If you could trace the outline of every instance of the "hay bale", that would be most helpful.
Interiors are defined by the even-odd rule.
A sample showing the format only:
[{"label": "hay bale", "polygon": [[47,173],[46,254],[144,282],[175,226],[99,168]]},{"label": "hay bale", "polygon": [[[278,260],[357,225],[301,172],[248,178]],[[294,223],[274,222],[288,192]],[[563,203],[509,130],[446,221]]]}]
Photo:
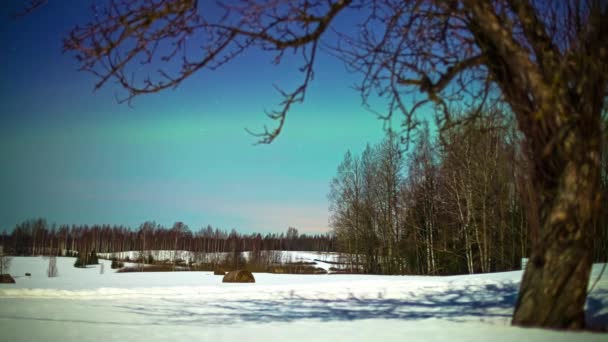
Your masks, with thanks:
[{"label": "hay bale", "polygon": [[255,279],[252,273],[246,270],[236,270],[238,271],[233,271],[229,272],[224,276],[223,281],[224,282],[250,283],[254,283]]},{"label": "hay bale", "polygon": [[220,275],[224,276],[226,274],[225,270],[221,269],[222,268],[218,268],[214,270],[214,275]]},{"label": "hay bale", "polygon": [[11,283],[15,283],[15,281],[13,277],[9,274],[4,274],[0,275],[0,283],[4,283],[7,284]]}]

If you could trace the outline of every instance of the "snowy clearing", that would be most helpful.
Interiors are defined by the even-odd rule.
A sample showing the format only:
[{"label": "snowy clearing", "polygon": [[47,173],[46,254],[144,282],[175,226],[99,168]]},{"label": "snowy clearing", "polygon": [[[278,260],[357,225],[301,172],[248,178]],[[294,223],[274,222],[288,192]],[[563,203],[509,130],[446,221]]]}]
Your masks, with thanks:
[{"label": "snowy clearing", "polygon": [[[340,255],[334,252],[287,251],[262,251],[264,252],[277,253],[281,263],[300,262],[300,261],[309,262],[314,262],[316,267],[321,268],[329,272],[331,267],[338,268],[343,268],[346,266],[338,264]],[[191,261],[198,262],[205,260],[207,261],[217,259],[224,259],[231,253],[196,253],[188,251],[180,250],[175,251],[171,250],[151,250],[145,252],[145,255],[151,255],[156,261],[171,261],[175,259],[184,260],[187,264]],[[139,257],[141,251],[125,251],[113,253],[97,253],[98,256],[106,259],[115,258],[122,260],[126,259],[135,260]],[[250,252],[245,252],[241,253],[245,259],[250,260]]]},{"label": "snowy clearing", "polygon": [[[28,341],[55,340],[68,341],[127,340],[304,340],[389,340],[440,341],[445,340],[488,341],[510,341],[518,339],[540,341],[605,341],[607,334],[577,333],[518,328],[509,326],[522,271],[478,275],[443,277],[350,275],[294,275],[255,273],[256,284],[222,284],[222,276],[215,276],[210,272],[114,273],[108,260],[103,260],[105,272],[100,274],[100,265],[81,269],[73,268],[74,258],[57,258],[58,278],[47,278],[46,271],[48,261],[41,257],[14,257],[10,273],[15,277],[16,284],[0,284],[0,327],[5,341]],[[608,329],[608,275],[604,274],[589,297],[587,305],[587,320],[597,329]],[[595,280],[602,267],[595,264],[591,280]],[[23,276],[28,271],[32,277]],[[311,253],[305,257],[316,257]]]}]

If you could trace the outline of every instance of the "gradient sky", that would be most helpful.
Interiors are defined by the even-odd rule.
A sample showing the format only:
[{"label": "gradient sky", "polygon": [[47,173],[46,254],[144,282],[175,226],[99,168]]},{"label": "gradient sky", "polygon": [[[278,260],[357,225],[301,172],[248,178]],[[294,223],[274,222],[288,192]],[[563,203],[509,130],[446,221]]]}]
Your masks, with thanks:
[{"label": "gradient sky", "polygon": [[305,104],[296,107],[290,112],[283,132],[273,144],[253,146],[256,138],[246,133],[243,128],[255,130],[271,124],[262,112],[271,108],[280,100],[272,85],[276,83],[288,87],[301,78],[293,63],[278,67],[271,65],[271,56],[253,51],[218,71],[202,71],[174,90],[135,99],[133,108],[115,101],[118,86],[111,84],[93,93],[95,77],[76,71],[77,66],[71,55],[62,53],[62,39],[73,25],[88,15],[87,1],[52,1],[42,9],[20,20],[6,19],[16,8],[3,8],[0,23],[0,69],[2,76],[0,83],[0,231],[28,218],[45,217],[49,222],[85,224],[104,223],[137,226],[147,219],[169,226],[179,219],[195,230],[208,224],[225,229],[235,228],[243,232],[283,232],[291,225],[303,232],[328,232],[328,185],[347,149],[359,152],[367,142],[376,143],[383,135],[382,122],[361,107],[358,95],[351,87],[359,78],[346,72],[342,63],[322,54]]}]

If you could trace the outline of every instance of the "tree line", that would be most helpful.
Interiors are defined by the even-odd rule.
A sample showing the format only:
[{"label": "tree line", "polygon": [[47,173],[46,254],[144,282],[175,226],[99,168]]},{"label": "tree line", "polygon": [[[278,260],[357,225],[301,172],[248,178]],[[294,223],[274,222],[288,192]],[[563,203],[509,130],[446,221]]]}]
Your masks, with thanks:
[{"label": "tree line", "polygon": [[335,238],[329,234],[300,234],[296,228],[291,227],[284,233],[271,233],[263,235],[259,233],[241,234],[234,229],[229,232],[209,225],[193,232],[184,222],[177,222],[170,228],[150,221],[144,222],[136,230],[122,225],[65,225],[48,224],[44,218],[30,220],[17,224],[10,233],[5,230],[2,234],[0,242],[6,253],[14,255],[70,255],[74,252],[88,254],[92,251],[99,253],[112,253],[126,251],[175,250],[184,250],[193,252],[208,253],[272,250],[301,250],[326,252],[335,250]]},{"label": "tree line", "polygon": [[[414,143],[406,151],[397,136],[389,131],[385,139],[377,145],[367,145],[360,156],[347,151],[330,186],[331,225],[337,239],[338,249],[350,257],[352,267],[366,273],[391,274],[457,274],[514,270],[520,268],[521,258],[528,257],[539,239],[540,223],[529,170],[532,166],[526,157],[526,146],[511,117],[498,110],[494,110],[432,135],[427,125],[419,129]],[[608,202],[604,200],[602,213],[592,232],[593,256],[595,262],[608,261]],[[608,154],[604,148],[601,189],[604,194],[608,194]]]}]

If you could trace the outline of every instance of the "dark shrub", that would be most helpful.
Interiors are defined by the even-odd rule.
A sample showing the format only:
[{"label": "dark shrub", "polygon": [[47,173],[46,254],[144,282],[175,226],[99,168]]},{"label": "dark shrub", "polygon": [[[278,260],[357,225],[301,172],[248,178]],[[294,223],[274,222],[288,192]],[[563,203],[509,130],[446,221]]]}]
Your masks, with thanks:
[{"label": "dark shrub", "polygon": [[307,263],[303,263],[297,262],[299,263],[289,263],[274,265],[269,269],[270,273],[291,274],[327,274],[326,270],[321,268],[312,266]]},{"label": "dark shrub", "polygon": [[[150,265],[152,266],[147,266],[143,268],[139,267],[130,267],[122,268],[116,272],[121,273],[142,272],[170,272],[174,271],[173,266],[171,265]],[[180,271],[180,269],[176,269],[176,271]]]},{"label": "dark shrub", "polygon": [[181,259],[176,259],[175,258],[174,263],[176,266],[187,267],[188,265],[185,260]]},{"label": "dark shrub", "polygon": [[214,271],[214,275],[220,275],[224,276],[226,273],[224,269],[220,268],[216,268]]},{"label": "dark shrub", "polygon": [[213,272],[218,269],[223,270],[225,270],[223,268],[213,264],[209,263],[197,263],[199,264],[194,264],[191,266],[191,270],[196,271],[209,271]]},{"label": "dark shrub", "polygon": [[116,269],[124,267],[124,263],[122,262],[120,262],[115,259],[113,259],[111,264],[111,268],[114,269]]},{"label": "dark shrub", "polygon": [[232,271],[227,273],[224,277],[222,282],[227,282],[248,283],[254,283],[255,279],[252,273],[246,270],[238,270],[236,271]]},{"label": "dark shrub", "polygon": [[86,264],[88,265],[99,264],[97,253],[96,254],[95,250],[92,250]]},{"label": "dark shrub", "polygon": [[87,253],[83,251],[82,253],[78,253],[77,258],[74,264],[74,267],[83,268],[84,268],[88,265],[99,264],[98,258],[96,253],[94,250],[89,253]]},{"label": "dark shrub", "polygon": [[4,284],[11,283],[15,283],[15,280],[13,278],[10,274],[4,274],[0,275],[0,283],[6,283]]}]

